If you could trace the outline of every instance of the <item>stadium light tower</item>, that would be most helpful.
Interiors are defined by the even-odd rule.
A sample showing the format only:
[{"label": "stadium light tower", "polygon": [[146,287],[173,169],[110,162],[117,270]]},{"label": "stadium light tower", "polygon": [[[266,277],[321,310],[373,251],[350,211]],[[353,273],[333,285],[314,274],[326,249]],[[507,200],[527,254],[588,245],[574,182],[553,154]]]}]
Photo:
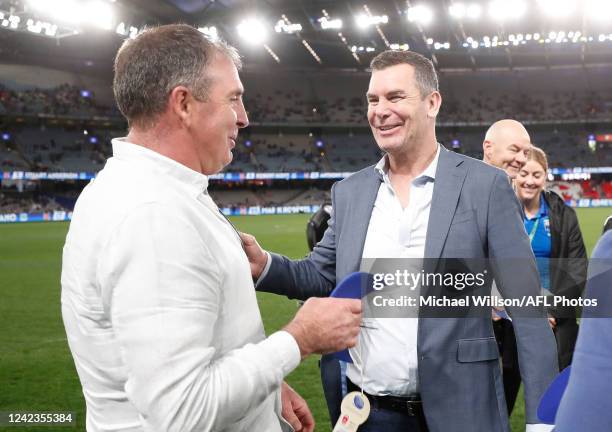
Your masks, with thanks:
[{"label": "stadium light tower", "polygon": [[267,40],[267,30],[265,26],[262,21],[256,18],[248,18],[238,23],[237,29],[238,35],[250,44],[255,45],[264,44]]},{"label": "stadium light tower", "polygon": [[568,16],[572,14],[575,10],[577,6],[577,0],[538,0],[539,5],[543,12],[548,15],[555,18],[563,18]]},{"label": "stadium light tower", "polygon": [[420,4],[422,5],[417,5],[408,9],[407,13],[407,17],[409,22],[415,22],[419,23],[423,25],[428,25],[433,19],[434,15],[432,9],[424,4]]},{"label": "stadium light tower", "polygon": [[115,19],[113,15],[113,11],[111,6],[109,2],[96,1],[90,3],[85,7],[86,19],[89,23],[95,26],[106,30],[110,30],[113,28]]},{"label": "stadium light tower", "polygon": [[466,4],[457,2],[452,4],[449,8],[449,12],[452,17],[456,19],[462,20],[467,18],[470,19],[477,19],[481,16],[482,12],[482,8],[479,4],[475,3]]},{"label": "stadium light tower", "polygon": [[74,0],[28,0],[28,5],[34,10],[55,20],[65,22],[72,24],[78,24],[81,20],[83,16],[83,5]]},{"label": "stadium light tower", "polygon": [[507,19],[517,19],[524,15],[527,9],[527,3],[523,0],[492,0],[489,5],[489,14],[494,20],[503,21]]}]

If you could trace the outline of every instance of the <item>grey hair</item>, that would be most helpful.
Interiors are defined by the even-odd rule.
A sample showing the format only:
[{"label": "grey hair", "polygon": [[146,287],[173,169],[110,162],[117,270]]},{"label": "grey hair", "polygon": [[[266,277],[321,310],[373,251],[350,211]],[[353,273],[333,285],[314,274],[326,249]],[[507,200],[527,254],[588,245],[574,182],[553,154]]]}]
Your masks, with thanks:
[{"label": "grey hair", "polygon": [[385,69],[392,66],[403,64],[408,64],[414,68],[416,82],[422,97],[424,98],[435,91],[439,91],[438,77],[432,62],[422,55],[412,51],[388,50],[379,54],[371,60],[370,66],[373,71]]},{"label": "grey hair", "polygon": [[186,86],[197,100],[206,101],[211,83],[206,69],[214,55],[219,53],[228,57],[239,70],[242,65],[238,51],[221,39],[212,39],[191,26],[184,24],[173,24],[149,28],[144,31],[135,38],[126,40],[119,49],[114,64],[113,91],[118,108],[127,120],[130,127],[135,126],[142,128],[149,128],[166,109],[169,95],[176,86]]}]

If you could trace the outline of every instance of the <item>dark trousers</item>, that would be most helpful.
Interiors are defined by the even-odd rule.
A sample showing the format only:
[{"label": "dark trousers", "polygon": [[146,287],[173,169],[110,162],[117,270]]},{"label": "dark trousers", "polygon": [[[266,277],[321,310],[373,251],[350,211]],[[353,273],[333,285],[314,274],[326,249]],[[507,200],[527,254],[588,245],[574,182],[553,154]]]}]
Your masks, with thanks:
[{"label": "dark trousers", "polygon": [[372,407],[368,420],[358,428],[358,432],[427,432],[428,430],[426,425],[422,425],[416,417],[413,417],[394,411],[376,408]]},{"label": "dark trousers", "polygon": [[502,361],[502,368],[504,391],[508,414],[510,416],[514,407],[521,383],[521,379],[515,335],[512,324],[509,320],[502,319],[493,322],[494,331]]}]

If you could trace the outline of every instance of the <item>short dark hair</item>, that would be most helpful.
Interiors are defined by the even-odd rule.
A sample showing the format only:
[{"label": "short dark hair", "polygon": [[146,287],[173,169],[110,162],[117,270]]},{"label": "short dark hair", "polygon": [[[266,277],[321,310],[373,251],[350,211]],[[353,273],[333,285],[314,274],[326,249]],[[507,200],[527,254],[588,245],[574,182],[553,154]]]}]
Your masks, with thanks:
[{"label": "short dark hair", "polygon": [[182,85],[190,89],[198,100],[207,100],[210,81],[206,73],[206,68],[215,53],[220,53],[230,58],[239,70],[242,65],[237,50],[221,40],[208,37],[193,27],[185,24],[173,24],[149,28],[133,39],[126,40],[119,49],[114,62],[114,71],[113,90],[118,108],[126,118],[130,127],[134,125],[144,128],[150,127],[166,108],[169,94],[175,87]]},{"label": "short dark hair", "polygon": [[373,71],[382,70],[392,66],[403,64],[408,64],[414,68],[416,82],[423,98],[435,91],[439,91],[439,86],[437,74],[433,63],[428,59],[422,55],[412,51],[392,50],[388,50],[379,54],[372,59],[370,66]]}]

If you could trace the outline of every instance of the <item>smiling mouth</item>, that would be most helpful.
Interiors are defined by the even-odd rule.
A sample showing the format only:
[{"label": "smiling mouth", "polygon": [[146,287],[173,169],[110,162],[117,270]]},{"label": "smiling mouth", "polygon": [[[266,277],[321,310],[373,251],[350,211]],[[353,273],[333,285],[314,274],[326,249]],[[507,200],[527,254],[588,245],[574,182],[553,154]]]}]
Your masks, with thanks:
[{"label": "smiling mouth", "polygon": [[387,132],[393,130],[397,128],[402,125],[387,125],[383,126],[378,126],[377,128],[379,132]]}]

